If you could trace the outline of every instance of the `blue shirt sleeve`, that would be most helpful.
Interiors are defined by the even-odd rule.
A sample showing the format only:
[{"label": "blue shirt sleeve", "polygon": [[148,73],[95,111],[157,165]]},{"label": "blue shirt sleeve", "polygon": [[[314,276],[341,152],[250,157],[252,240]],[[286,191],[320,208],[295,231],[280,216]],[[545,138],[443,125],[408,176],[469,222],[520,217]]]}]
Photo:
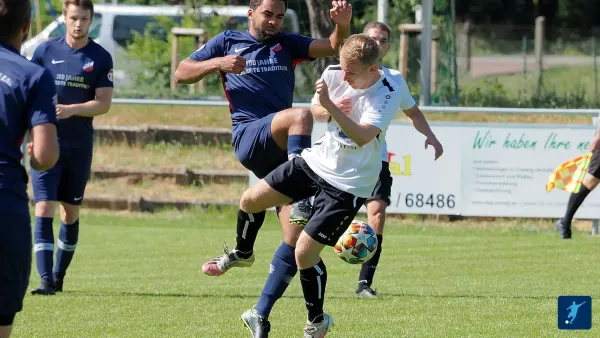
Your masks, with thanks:
[{"label": "blue shirt sleeve", "polygon": [[54,81],[50,71],[44,69],[40,74],[38,78],[32,78],[30,85],[28,99],[29,106],[27,123],[28,121],[28,129],[44,123],[52,123],[57,124],[56,111],[56,106],[57,100],[56,89]]},{"label": "blue shirt sleeve", "polygon": [[286,34],[286,41],[291,50],[292,57],[295,59],[311,59],[309,55],[309,48],[311,43],[315,40],[314,38],[301,35],[297,34]]},{"label": "blue shirt sleeve", "polygon": [[43,56],[44,56],[47,44],[45,43],[40,44],[35,50],[31,60],[32,62],[41,66],[43,66],[44,60],[43,61]]},{"label": "blue shirt sleeve", "polygon": [[109,53],[105,53],[106,56],[102,58],[101,66],[96,81],[95,88],[114,88],[113,79],[113,60]]},{"label": "blue shirt sleeve", "polygon": [[189,59],[196,61],[205,61],[217,57],[221,57],[225,56],[225,32],[223,32],[210,39],[207,43],[190,55]]}]

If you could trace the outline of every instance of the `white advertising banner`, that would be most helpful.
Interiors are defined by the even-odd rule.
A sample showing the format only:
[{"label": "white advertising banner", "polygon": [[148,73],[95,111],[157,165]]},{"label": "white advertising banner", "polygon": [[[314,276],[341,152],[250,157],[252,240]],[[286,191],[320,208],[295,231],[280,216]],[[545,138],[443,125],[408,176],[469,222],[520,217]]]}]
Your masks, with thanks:
[{"label": "white advertising banner", "polygon": [[[471,216],[497,216],[558,218],[564,215],[569,196],[567,192],[557,189],[549,193],[544,188],[552,172],[561,164],[588,151],[589,141],[594,135],[593,127],[544,125],[474,125],[460,128],[463,140],[462,175],[463,200],[461,214]],[[576,214],[577,218],[600,218],[600,196],[592,193]]]},{"label": "white advertising banner", "polygon": [[[424,149],[425,138],[407,123],[393,123],[389,128],[387,134],[390,168],[393,180],[391,202],[388,213],[461,215],[470,216],[559,218],[563,216],[569,196],[567,192],[557,189],[549,193],[544,189],[550,175],[561,163],[588,151],[589,140],[594,136],[593,126],[493,124],[432,123],[432,128],[444,146],[444,155],[435,162],[433,148]],[[575,218],[600,219],[600,195],[592,192],[577,213]],[[316,123],[313,134],[314,141],[325,131],[325,123]],[[250,173],[250,184],[256,183],[256,177]]]},{"label": "white advertising banner", "polygon": [[386,139],[388,146],[390,169],[393,180],[391,199],[391,203],[387,210],[391,213],[432,214],[460,214],[462,209],[461,178],[461,139],[460,130],[453,128],[436,128],[435,133],[444,147],[444,155],[435,162],[433,147],[425,148],[425,137],[408,124],[392,124],[388,130]]}]

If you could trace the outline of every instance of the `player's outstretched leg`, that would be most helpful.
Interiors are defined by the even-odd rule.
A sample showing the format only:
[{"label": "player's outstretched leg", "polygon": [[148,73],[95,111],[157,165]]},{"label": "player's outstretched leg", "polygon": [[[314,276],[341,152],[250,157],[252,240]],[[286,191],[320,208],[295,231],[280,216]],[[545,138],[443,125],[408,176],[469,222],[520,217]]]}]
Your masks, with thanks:
[{"label": "player's outstretched leg", "polygon": [[237,229],[236,234],[236,246],[234,250],[229,251],[226,245],[224,248],[224,254],[211,259],[202,266],[202,272],[210,276],[220,276],[227,272],[230,268],[237,267],[249,267],[254,263],[255,259],[253,252],[254,243],[256,239],[259,230],[264,222],[266,211],[255,213],[247,213],[238,209]]},{"label": "player's outstretched leg", "polygon": [[[277,113],[273,119],[271,130],[274,139],[281,149],[287,149],[289,159],[300,155],[303,150],[311,147],[311,137],[313,125],[313,119],[312,114],[308,109],[294,108]],[[312,204],[309,197],[293,203],[289,218],[290,223],[299,226],[305,226],[307,223],[312,213]]]},{"label": "player's outstretched leg", "polygon": [[270,264],[270,270],[258,301],[256,305],[242,314],[242,319],[253,335],[253,338],[266,338],[270,329],[270,324],[268,318],[275,304],[283,295],[291,282],[297,273],[297,267],[295,259],[295,244],[303,228],[289,224],[289,217],[290,205],[280,208],[279,216],[284,233],[284,240],[277,249]]}]

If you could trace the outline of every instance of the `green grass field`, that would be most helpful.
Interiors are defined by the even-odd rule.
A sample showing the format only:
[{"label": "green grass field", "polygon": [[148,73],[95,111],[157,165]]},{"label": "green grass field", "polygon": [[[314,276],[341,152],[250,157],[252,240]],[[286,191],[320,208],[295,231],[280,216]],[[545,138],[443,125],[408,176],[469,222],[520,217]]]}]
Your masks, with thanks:
[{"label": "green grass field", "polygon": [[[374,287],[380,292],[380,300],[356,299],[353,295],[359,267],[346,264],[336,257],[331,248],[326,248],[323,257],[329,271],[325,309],[337,322],[331,337],[596,337],[600,329],[595,326],[588,332],[560,332],[557,328],[557,295],[583,295],[600,296],[597,285],[600,275],[596,260],[598,239],[577,231],[571,241],[560,240],[547,223],[506,221],[478,224],[461,222],[449,224],[414,221],[390,221],[386,230],[383,253]],[[76,255],[65,281],[65,292],[54,297],[26,296],[24,311],[17,316],[14,337],[250,337],[238,316],[256,302],[268,271],[271,257],[283,236],[273,214],[268,215],[256,245],[257,260],[251,268],[233,270],[221,277],[207,277],[200,272],[202,263],[221,251],[224,240],[234,245],[235,213],[234,209],[221,212],[188,211],[184,212],[165,211],[154,214],[131,214],[85,210],[81,217],[81,235]],[[300,283],[296,276],[284,298],[278,302],[271,317],[272,337],[301,337],[306,314]],[[38,275],[33,264],[30,288],[38,284]],[[594,303],[594,324],[600,321],[600,308]]]}]

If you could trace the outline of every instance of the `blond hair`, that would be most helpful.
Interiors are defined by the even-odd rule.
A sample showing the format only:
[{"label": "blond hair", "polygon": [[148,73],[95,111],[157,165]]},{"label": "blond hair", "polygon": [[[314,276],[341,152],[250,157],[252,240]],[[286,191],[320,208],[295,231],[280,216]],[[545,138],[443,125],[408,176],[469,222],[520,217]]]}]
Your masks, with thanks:
[{"label": "blond hair", "polygon": [[365,34],[354,34],[347,38],[344,42],[340,50],[340,58],[343,58],[350,63],[358,61],[364,65],[368,66],[376,64],[380,58],[380,50],[376,40]]}]

